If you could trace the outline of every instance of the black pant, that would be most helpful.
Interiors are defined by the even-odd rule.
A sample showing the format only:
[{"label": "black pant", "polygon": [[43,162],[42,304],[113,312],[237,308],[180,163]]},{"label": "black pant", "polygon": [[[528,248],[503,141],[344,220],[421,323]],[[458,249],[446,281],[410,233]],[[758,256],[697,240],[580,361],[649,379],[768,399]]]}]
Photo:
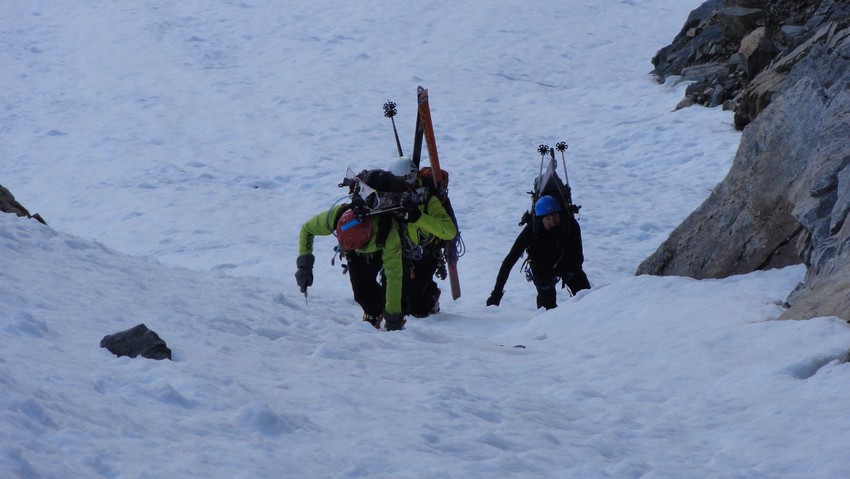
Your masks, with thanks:
[{"label": "black pant", "polygon": [[421,259],[413,262],[410,270],[410,274],[405,275],[406,282],[404,296],[407,300],[408,313],[416,317],[421,318],[429,316],[434,308],[437,297],[438,285],[433,279],[435,273],[439,265],[439,250],[435,251],[431,251],[426,249]]},{"label": "black pant", "polygon": [[382,273],[382,258],[380,253],[362,254],[350,253],[347,257],[349,276],[355,301],[362,307],[364,313],[376,317],[384,312],[385,301],[385,285],[386,281]]},{"label": "black pant", "polygon": [[[537,290],[537,307],[540,308],[552,309],[557,307],[557,292],[556,287],[559,278],[549,271],[535,271],[532,267],[533,279],[533,283]],[[579,269],[578,271],[569,273],[562,273],[562,278],[573,295],[581,290],[590,288],[589,280],[583,270]]]},{"label": "black pant", "polygon": [[534,276],[533,283],[537,290],[537,307],[538,309],[542,307],[546,308],[547,310],[557,308],[556,283],[556,277],[549,276],[541,278]]}]

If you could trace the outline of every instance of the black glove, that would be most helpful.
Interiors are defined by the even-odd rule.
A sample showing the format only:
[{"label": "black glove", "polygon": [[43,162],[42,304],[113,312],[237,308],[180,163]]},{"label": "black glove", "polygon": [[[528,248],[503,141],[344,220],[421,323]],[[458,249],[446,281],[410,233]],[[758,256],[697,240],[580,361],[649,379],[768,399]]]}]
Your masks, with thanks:
[{"label": "black glove", "polygon": [[582,290],[592,288],[587,277],[583,270],[576,271],[565,274],[562,283],[562,288],[565,287],[569,288],[570,292],[574,295]]},{"label": "black glove", "polygon": [[298,256],[296,263],[297,269],[295,276],[297,284],[300,288],[301,292],[306,294],[307,288],[313,284],[313,274],[312,270],[315,259],[312,253]]},{"label": "black glove", "polygon": [[504,293],[504,290],[493,290],[490,295],[485,304],[488,306],[494,305],[495,306],[499,306]]},{"label": "black glove", "polygon": [[406,322],[402,313],[396,314],[391,314],[386,312],[382,313],[385,320],[385,326],[387,331],[396,331],[404,329],[404,326]]},{"label": "black glove", "polygon": [[411,201],[405,201],[403,205],[404,211],[404,218],[407,222],[411,223],[415,223],[422,216],[422,212],[417,204]]}]

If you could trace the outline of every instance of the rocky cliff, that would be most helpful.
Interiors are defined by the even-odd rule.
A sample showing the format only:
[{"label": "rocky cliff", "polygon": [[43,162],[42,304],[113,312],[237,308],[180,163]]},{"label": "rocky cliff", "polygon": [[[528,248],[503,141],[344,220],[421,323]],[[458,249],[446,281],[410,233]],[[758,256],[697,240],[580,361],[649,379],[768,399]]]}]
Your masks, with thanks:
[{"label": "rocky cliff", "polygon": [[637,270],[637,274],[682,275],[698,278],[715,278],[803,262],[808,268],[805,282],[789,296],[785,318],[837,316],[850,321],[850,225],[845,222],[850,206],[850,2],[826,1],[709,0],[690,15],[681,33],[653,59],[660,80],[675,76],[692,82],[680,107],[696,104],[734,109],[736,126],[743,129],[742,140],[729,173],[710,195]]}]

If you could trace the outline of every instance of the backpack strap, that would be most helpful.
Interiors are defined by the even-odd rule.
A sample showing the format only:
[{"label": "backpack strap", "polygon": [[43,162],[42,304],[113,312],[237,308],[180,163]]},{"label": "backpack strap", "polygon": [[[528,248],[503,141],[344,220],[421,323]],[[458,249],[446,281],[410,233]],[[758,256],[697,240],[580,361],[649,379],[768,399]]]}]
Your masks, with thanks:
[{"label": "backpack strap", "polygon": [[381,249],[386,243],[386,241],[392,228],[392,218],[389,214],[379,215],[378,227],[378,231],[376,237],[376,243]]}]

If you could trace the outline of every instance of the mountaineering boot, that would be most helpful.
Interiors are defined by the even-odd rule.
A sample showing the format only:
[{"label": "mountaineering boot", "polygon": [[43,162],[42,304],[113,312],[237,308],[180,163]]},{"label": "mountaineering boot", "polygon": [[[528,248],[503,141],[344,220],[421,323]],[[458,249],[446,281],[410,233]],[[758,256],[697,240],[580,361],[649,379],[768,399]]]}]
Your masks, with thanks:
[{"label": "mountaineering boot", "polygon": [[381,329],[381,323],[383,319],[382,315],[371,315],[364,313],[363,316],[363,320],[369,323],[377,329]]},{"label": "mountaineering boot", "polygon": [[[426,318],[432,314],[438,313],[440,310],[439,299],[441,294],[441,290],[433,281],[431,286],[421,293],[422,299],[415,302],[415,307],[412,307],[409,314],[414,317],[420,319]],[[430,301],[426,299],[430,297]]]},{"label": "mountaineering boot", "polygon": [[430,312],[432,314],[438,313],[440,311],[440,307],[439,300],[441,293],[441,289],[437,287],[436,292],[436,293],[434,297],[434,301],[433,306]]},{"label": "mountaineering boot", "polygon": [[406,321],[403,314],[390,314],[384,313],[384,317],[386,318],[385,326],[387,331],[396,331],[404,329]]}]

